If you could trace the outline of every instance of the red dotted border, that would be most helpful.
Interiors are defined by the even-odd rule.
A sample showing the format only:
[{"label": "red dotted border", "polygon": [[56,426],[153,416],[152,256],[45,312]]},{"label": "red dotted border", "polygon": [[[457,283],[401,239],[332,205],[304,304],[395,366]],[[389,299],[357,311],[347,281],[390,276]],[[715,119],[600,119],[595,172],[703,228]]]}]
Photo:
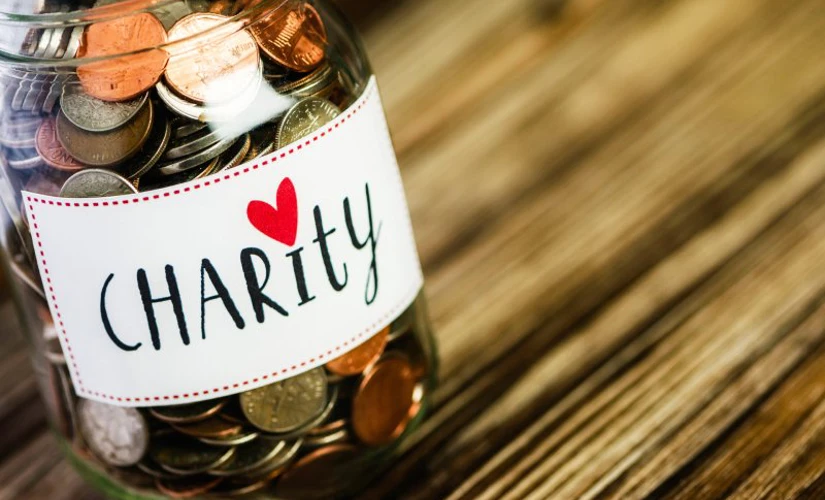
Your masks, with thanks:
[{"label": "red dotted border", "polygon": [[30,202],[69,208],[81,207],[85,208],[108,207],[143,203],[198,191],[202,188],[218,185],[222,182],[228,181],[263,167],[271,165],[316,143],[329,135],[346,123],[362,109],[377,93],[377,86],[371,85],[366,94],[361,98],[361,102],[352,106],[346,111],[346,115],[341,115],[327,128],[314,134],[304,141],[292,144],[288,150],[276,151],[264,160],[245,167],[240,166],[231,169],[225,174],[214,174],[197,181],[171,188],[162,189],[147,195],[124,195],[106,198],[105,201],[69,201],[65,198],[43,197],[27,194],[26,199]]},{"label": "red dotted border", "polygon": [[333,124],[302,142],[291,146],[289,150],[274,152],[267,158],[257,163],[242,168],[238,167],[223,175],[216,174],[182,187],[170,188],[149,195],[137,196],[119,196],[96,202],[88,201],[70,202],[60,198],[42,198],[35,195],[27,194],[29,215],[45,282],[50,297],[55,319],[77,382],[79,392],[100,399],[130,403],[174,401],[224,393],[296,371],[308,369],[325,359],[333,359],[350,350],[360,344],[359,340],[383,327],[413,301],[420,288],[417,284],[401,302],[364,330],[334,348],[309,359],[244,381],[187,393],[156,396],[134,397],[116,396],[86,389],[79,371],[59,308],[40,234],[34,207],[35,203],[69,208],[76,207],[105,207],[136,204],[188,193],[239,177],[244,174],[275,163],[278,159],[282,159],[316,143],[336,130],[359,112],[377,92],[377,85],[371,84],[367,94],[361,97],[361,102],[351,107],[346,114],[336,119]]}]

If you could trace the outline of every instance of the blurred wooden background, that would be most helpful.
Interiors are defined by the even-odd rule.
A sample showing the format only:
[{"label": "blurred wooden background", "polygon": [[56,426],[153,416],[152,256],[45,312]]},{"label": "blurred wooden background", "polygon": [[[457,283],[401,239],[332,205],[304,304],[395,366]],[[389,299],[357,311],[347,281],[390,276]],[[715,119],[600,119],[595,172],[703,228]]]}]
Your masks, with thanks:
[{"label": "blurred wooden background", "polygon": [[[364,29],[396,143],[428,285],[427,289],[442,356],[441,384],[432,417],[395,465],[364,493],[364,498],[747,498],[825,498],[825,65],[822,54],[825,13],[821,0],[414,0],[353,2],[346,3]],[[47,430],[21,343],[10,333],[10,306],[4,305],[0,325],[0,499],[87,499],[93,495],[61,458]]]}]

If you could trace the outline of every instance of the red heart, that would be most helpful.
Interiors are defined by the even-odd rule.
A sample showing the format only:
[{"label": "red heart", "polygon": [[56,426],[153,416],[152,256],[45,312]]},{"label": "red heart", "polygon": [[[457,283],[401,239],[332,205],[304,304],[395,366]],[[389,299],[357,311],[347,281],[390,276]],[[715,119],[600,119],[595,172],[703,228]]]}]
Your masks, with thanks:
[{"label": "red heart", "polygon": [[276,198],[277,209],[268,203],[262,201],[254,200],[248,204],[247,213],[248,219],[254,227],[267,236],[288,246],[292,246],[295,242],[298,222],[297,198],[294,186],[289,178],[284,178],[277,189]]}]

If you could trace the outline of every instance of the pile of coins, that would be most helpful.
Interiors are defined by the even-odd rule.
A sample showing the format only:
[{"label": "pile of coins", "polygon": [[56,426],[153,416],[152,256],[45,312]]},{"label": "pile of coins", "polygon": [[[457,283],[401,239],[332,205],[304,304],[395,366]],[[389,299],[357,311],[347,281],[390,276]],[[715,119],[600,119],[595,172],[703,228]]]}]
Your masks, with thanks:
[{"label": "pile of coins", "polygon": [[[238,496],[261,493],[286,498],[328,498],[353,481],[354,466],[389,449],[421,414],[433,370],[426,316],[421,298],[391,324],[355,349],[321,367],[245,393],[192,404],[143,408],[124,408],[76,397],[35,269],[30,235],[20,195],[21,189],[54,196],[90,198],[144,192],[207,176],[268,154],[307,135],[332,120],[356,99],[363,87],[346,58],[332,53],[324,21],[310,3],[292,2],[261,15],[249,26],[231,16],[259,5],[259,1],[172,2],[149,12],[120,14],[84,26],[33,29],[22,43],[21,54],[42,60],[78,60],[75,72],[60,68],[41,73],[7,69],[2,75],[2,112],[0,116],[0,220],[8,218],[5,246],[12,256],[12,270],[40,305],[44,332],[39,340],[48,365],[46,400],[58,427],[81,459],[128,486],[180,498],[200,496]],[[94,7],[106,9],[118,7],[101,0]]]},{"label": "pile of coins", "polygon": [[79,455],[136,489],[152,488],[176,499],[200,496],[236,497],[252,493],[268,492],[282,498],[329,498],[353,481],[349,474],[363,464],[363,453],[392,444],[421,413],[429,367],[427,353],[418,338],[423,334],[423,310],[414,304],[391,324],[362,345],[327,364],[282,381],[236,395],[191,404],[142,408],[120,407],[76,397],[71,388],[67,367],[53,327],[47,327],[45,357],[53,367],[53,401],[47,401],[60,417],[60,431],[71,440]]}]

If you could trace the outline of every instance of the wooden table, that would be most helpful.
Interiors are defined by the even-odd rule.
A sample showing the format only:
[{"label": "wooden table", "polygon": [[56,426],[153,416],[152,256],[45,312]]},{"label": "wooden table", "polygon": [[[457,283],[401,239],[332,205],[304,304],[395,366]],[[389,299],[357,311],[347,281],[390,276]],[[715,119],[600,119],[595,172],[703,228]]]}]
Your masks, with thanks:
[{"label": "wooden table", "polygon": [[[365,38],[381,83],[407,189],[441,353],[441,382],[432,416],[396,464],[364,494],[366,498],[712,498],[825,498],[825,65],[823,61],[825,17],[820,0],[571,0],[411,0],[383,6],[383,16],[370,20]],[[75,499],[93,495],[60,457],[47,431],[21,341],[9,335],[9,319],[3,319],[0,372],[0,498]]]}]

